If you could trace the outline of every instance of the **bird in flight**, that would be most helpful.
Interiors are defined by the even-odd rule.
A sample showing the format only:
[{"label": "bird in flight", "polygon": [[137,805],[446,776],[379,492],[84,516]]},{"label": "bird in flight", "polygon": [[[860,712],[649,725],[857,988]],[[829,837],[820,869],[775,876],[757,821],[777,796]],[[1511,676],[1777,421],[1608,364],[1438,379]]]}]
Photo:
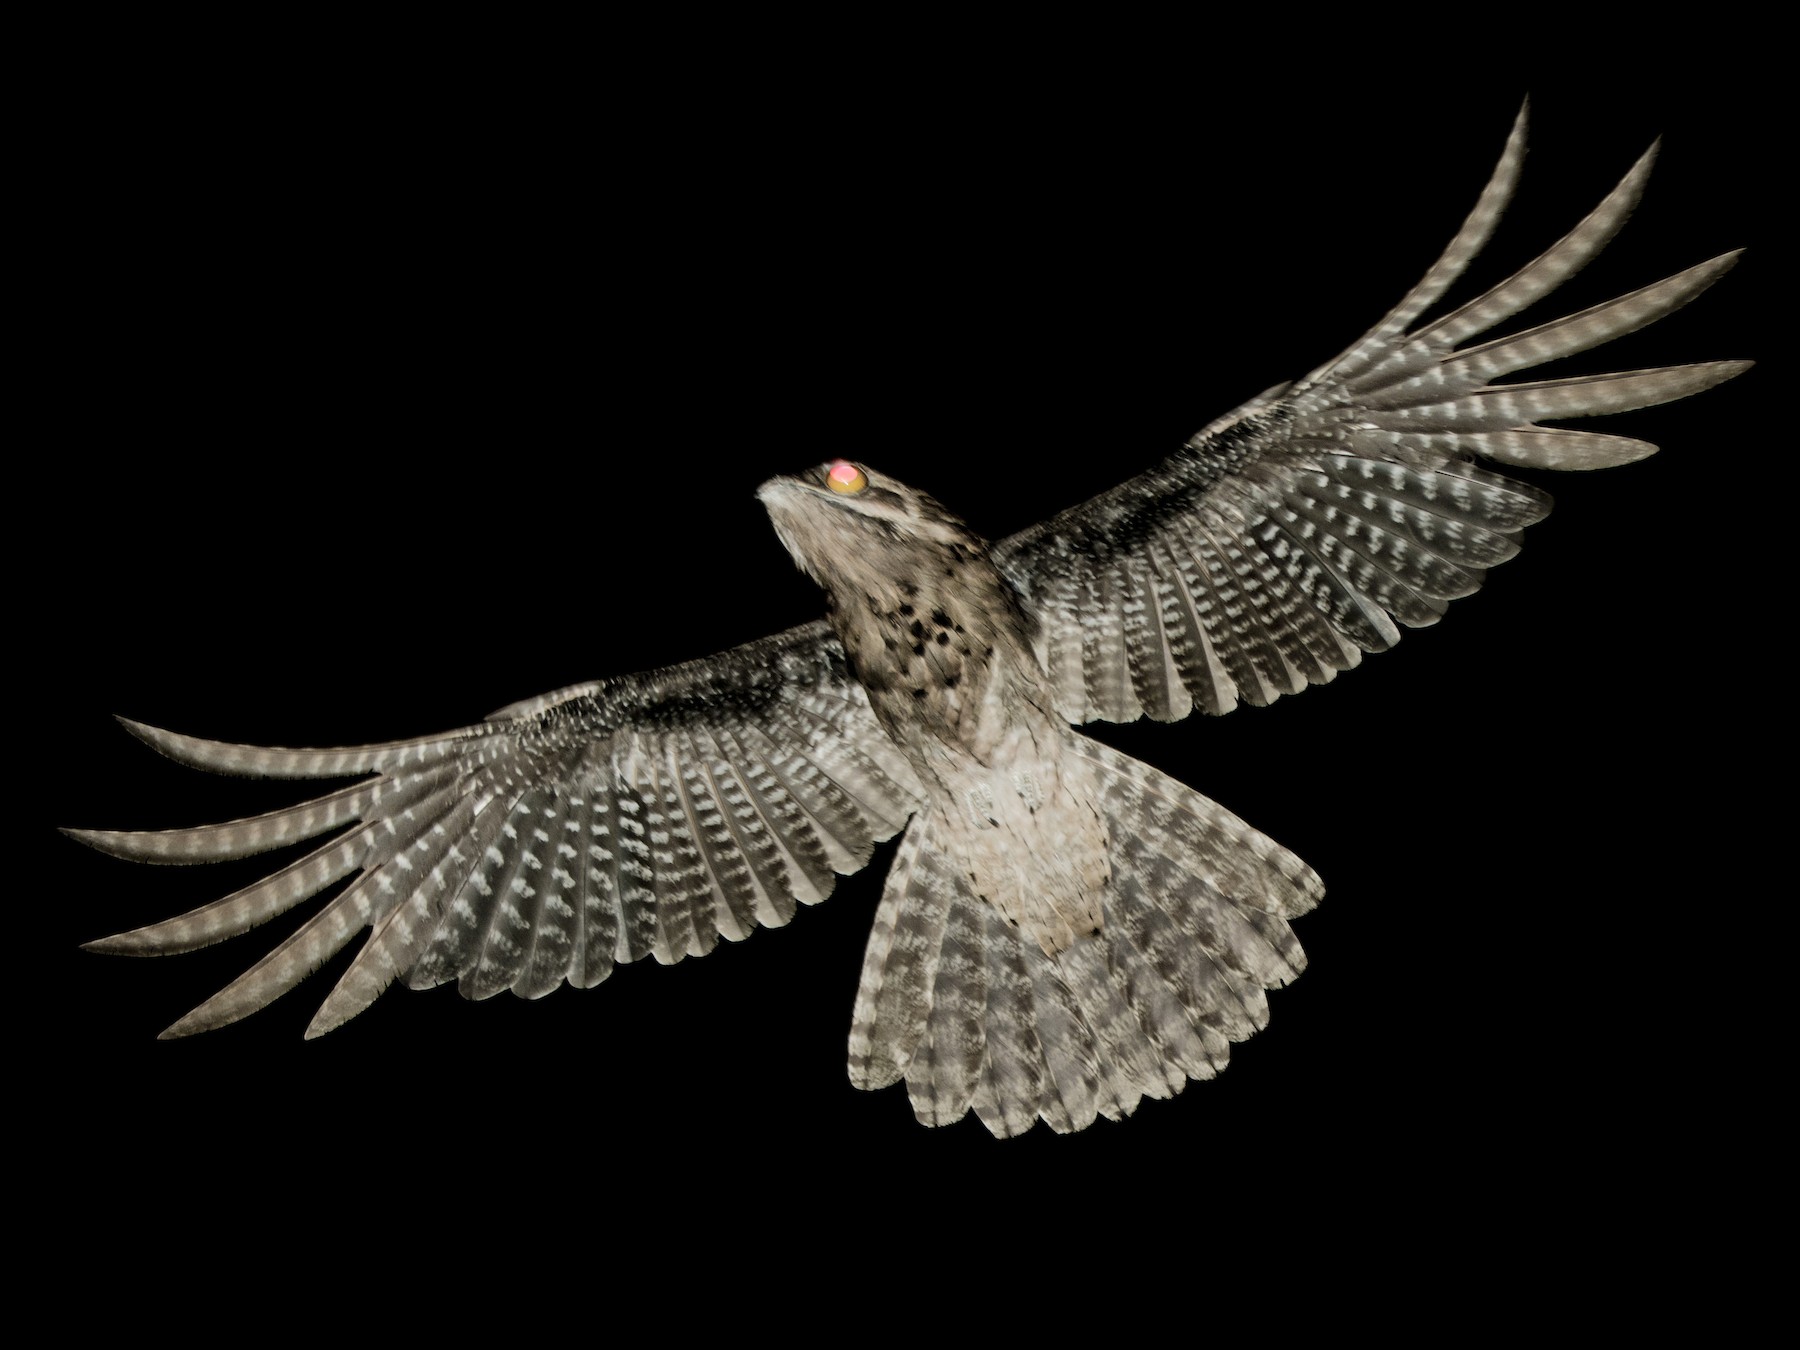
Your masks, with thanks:
[{"label": "bird in flight", "polygon": [[1526,137],[1522,112],[1486,189],[1441,258],[1382,321],[1335,359],[1212,422],[1151,470],[1010,538],[986,542],[936,500],[869,465],[839,458],[759,490],[781,542],[826,595],[826,618],[689,664],[561,689],[444,734],[360,747],[291,750],[210,742],[127,721],[133,733],[176,761],[225,774],[357,781],[293,807],[223,824],[154,832],[68,831],[118,857],[176,864],[242,857],[330,835],[329,841],[263,880],[193,912],[89,944],[94,950],[149,955],[190,950],[239,935],[348,879],[345,887],[254,967],[163,1033],[182,1036],[235,1022],[288,991],[367,929],[367,937],[307,1031],[318,1036],[361,1012],[397,978],[418,989],[454,980],[469,998],[598,984],[618,962],[679,959],[784,923],[901,833],[864,958],[848,1044],[851,1080],[868,1089],[904,1082],[919,1120],[944,1125],[974,1112],[995,1135],[1076,1130],[1213,1075],[1268,1016],[1266,995],[1305,966],[1290,922],[1319,903],[1324,887],[1307,864],[1203,795],[1075,730],[1083,723],[1223,713],[1329,681],[1472,592],[1550,506],[1543,491],[1475,463],[1574,471],[1625,464],[1655,451],[1641,440],[1537,424],[1646,407],[1704,391],[1749,367],[1740,360],[1538,381],[1504,378],[1608,342],[1684,306],[1732,266],[1730,253],[1582,313],[1480,341],[1564,282],[1603,249],[1639,200],[1654,150],[1576,228],[1530,264],[1462,306],[1424,319],[1491,236],[1517,183]]}]

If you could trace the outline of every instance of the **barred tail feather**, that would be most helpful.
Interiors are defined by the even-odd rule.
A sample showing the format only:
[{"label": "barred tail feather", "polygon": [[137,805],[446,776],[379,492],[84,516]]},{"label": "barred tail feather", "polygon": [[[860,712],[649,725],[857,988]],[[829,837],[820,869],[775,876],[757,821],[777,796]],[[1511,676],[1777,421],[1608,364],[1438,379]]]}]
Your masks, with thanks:
[{"label": "barred tail feather", "polygon": [[1287,921],[1316,905],[1323,887],[1305,863],[1211,801],[1149,767],[1091,741],[1077,740],[1073,767],[1090,771],[1111,840],[1111,879],[1102,900],[1102,929],[1053,956],[975,893],[959,860],[955,825],[937,813],[915,818],[895,861],[868,946],[850,1036],[850,1076],[857,1087],[876,1088],[905,1079],[916,1117],[924,1124],[948,1124],[972,1111],[997,1136],[1021,1135],[1041,1117],[1058,1133],[1129,1115],[1145,1097],[1165,1098],[1225,1068],[1231,1042],[1244,1040],[1268,1022],[1266,991],[1297,977],[1306,961]]}]

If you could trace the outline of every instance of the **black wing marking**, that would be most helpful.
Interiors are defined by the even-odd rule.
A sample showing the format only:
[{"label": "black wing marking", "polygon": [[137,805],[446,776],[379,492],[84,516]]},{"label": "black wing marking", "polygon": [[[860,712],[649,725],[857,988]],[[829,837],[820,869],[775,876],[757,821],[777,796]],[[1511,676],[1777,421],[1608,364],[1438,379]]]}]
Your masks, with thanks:
[{"label": "black wing marking", "polygon": [[1511,277],[1441,318],[1414,327],[1487,242],[1516,186],[1524,151],[1526,115],[1522,109],[1498,165],[1472,213],[1430,271],[1380,323],[1347,351],[1295,384],[1277,387],[1205,428],[1155,469],[995,545],[994,559],[1040,622],[1038,645],[1062,712],[1073,722],[1227,713],[1241,700],[1258,705],[1322,682],[1399,640],[1399,627],[1435,624],[1451,600],[1474,592],[1488,569],[1517,553],[1520,532],[1549,512],[1548,494],[1470,464],[1474,456],[1530,468],[1578,470],[1628,463],[1657,448],[1640,440],[1535,425],[1539,420],[1614,413],[1688,397],[1739,374],[1752,363],[1728,361],[1496,386],[1491,379],[1597,346],[1653,322],[1692,300],[1734,265],[1731,252],[1603,305],[1474,347],[1456,348],[1543,298],[1592,259],[1630,216],[1656,154],[1654,145],[1598,207],[1563,239]]},{"label": "black wing marking", "polygon": [[595,985],[619,962],[651,955],[666,964],[790,920],[798,903],[817,903],[907,821],[920,792],[912,772],[879,728],[827,625],[817,622],[692,663],[571,688],[504,709],[485,722],[439,735],[373,746],[308,750],[231,745],[125,723],[170,759],[211,771],[263,777],[376,776],[281,811],[222,824],[159,832],[67,831],[87,844],[128,859],[175,863],[237,858],[350,827],[306,856],[252,886],[190,913],[89,944],[95,950],[147,955],[190,950],[243,933],[354,873],[355,880],[257,965],[163,1033],[182,1036],[236,1021],[285,993],[367,928],[370,936],[307,1030],[314,1037],[363,1010],[397,977],[418,988],[456,979],[464,995],[481,999],[507,988],[534,998],[563,984]]}]

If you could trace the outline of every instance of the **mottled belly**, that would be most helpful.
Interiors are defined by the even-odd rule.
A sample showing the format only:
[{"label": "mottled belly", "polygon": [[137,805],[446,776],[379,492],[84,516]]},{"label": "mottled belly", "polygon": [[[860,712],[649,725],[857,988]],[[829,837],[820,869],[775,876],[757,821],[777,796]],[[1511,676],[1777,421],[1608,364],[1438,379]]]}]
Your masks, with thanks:
[{"label": "mottled belly", "polygon": [[931,785],[932,804],[944,827],[935,835],[966,869],[972,889],[1053,956],[1065,949],[1078,937],[1101,928],[1102,893],[1109,880],[1107,831],[1097,803],[1091,764],[1065,749],[1072,733],[1059,731],[1050,743],[1021,731],[1006,738],[987,764],[971,761],[941,766]]}]

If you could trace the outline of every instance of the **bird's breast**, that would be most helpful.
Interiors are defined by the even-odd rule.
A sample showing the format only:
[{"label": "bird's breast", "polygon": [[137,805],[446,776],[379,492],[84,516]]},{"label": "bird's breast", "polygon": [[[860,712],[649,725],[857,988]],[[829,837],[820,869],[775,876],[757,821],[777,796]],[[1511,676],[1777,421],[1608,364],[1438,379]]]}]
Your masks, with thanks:
[{"label": "bird's breast", "polygon": [[948,754],[987,762],[1024,711],[1049,704],[1040,694],[1044,678],[1031,652],[1024,624],[1004,582],[983,560],[982,565],[943,569],[937,578],[914,573],[894,578],[886,587],[850,596],[834,594],[831,617],[854,677],[864,686],[874,712],[889,736],[921,767]]}]

